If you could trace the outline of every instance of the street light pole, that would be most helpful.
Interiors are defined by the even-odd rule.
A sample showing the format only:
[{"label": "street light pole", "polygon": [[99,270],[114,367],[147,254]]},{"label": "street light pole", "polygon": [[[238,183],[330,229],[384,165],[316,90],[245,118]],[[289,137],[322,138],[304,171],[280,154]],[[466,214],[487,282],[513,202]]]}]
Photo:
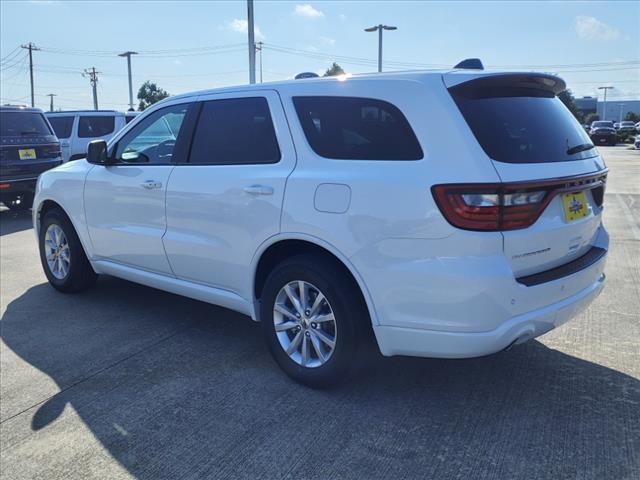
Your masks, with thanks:
[{"label": "street light pole", "polygon": [[623,103],[619,105],[620,109],[619,118],[619,122],[622,122],[623,109],[625,105],[624,103]]},{"label": "street light pole", "polygon": [[123,53],[118,55],[118,56],[127,58],[128,75],[129,97],[129,103],[130,111],[134,111],[133,98],[132,78],[131,61],[131,55],[137,54],[137,52],[132,51],[128,51]]},{"label": "street light pole", "polygon": [[264,42],[260,41],[256,43],[256,49],[259,53],[259,70],[260,74],[259,76],[260,80],[260,83],[263,83],[263,78],[262,57],[263,43]]},{"label": "street light pole", "polygon": [[612,86],[601,86],[603,87],[598,87],[598,90],[604,90],[603,112],[603,116],[602,120],[606,120],[606,110],[607,94],[607,90],[615,88]]},{"label": "street light pole", "polygon": [[397,30],[397,27],[380,24],[374,27],[364,28],[365,32],[373,32],[378,31],[378,73],[382,72],[382,52],[383,44],[382,40],[383,36],[383,30]]},{"label": "street light pole", "polygon": [[53,112],[54,110],[54,102],[53,97],[58,95],[54,94],[48,94],[46,95],[50,97],[50,111]]}]

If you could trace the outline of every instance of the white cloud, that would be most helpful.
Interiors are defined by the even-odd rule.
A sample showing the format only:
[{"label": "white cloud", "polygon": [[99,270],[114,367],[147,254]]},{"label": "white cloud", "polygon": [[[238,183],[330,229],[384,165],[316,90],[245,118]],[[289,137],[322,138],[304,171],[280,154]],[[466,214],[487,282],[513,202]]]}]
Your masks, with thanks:
[{"label": "white cloud", "polygon": [[586,39],[609,40],[615,40],[621,35],[619,30],[599,20],[594,17],[581,15],[575,18],[575,29],[579,37]]},{"label": "white cloud", "polygon": [[320,39],[321,42],[326,45],[330,46],[334,46],[336,42],[337,41],[333,38],[321,36]]},{"label": "white cloud", "polygon": [[[246,34],[248,31],[248,21],[243,19],[235,19],[228,23],[227,27],[232,30],[236,32]],[[254,25],[254,34],[256,39],[260,40],[264,40],[265,38],[260,29],[257,25]]]},{"label": "white cloud", "polygon": [[345,14],[341,14],[340,13],[339,18],[341,21],[345,21],[347,20],[347,16]]},{"label": "white cloud", "polygon": [[295,6],[294,13],[295,15],[308,18],[322,18],[325,16],[323,12],[319,11],[309,4],[300,4]]}]

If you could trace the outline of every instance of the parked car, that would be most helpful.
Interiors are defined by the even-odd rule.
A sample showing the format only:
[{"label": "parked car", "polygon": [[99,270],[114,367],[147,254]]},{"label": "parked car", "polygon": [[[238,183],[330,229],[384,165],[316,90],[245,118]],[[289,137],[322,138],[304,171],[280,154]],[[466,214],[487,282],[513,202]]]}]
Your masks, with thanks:
[{"label": "parked car", "polygon": [[598,144],[615,145],[617,142],[617,133],[614,127],[613,122],[609,121],[594,121],[591,125],[589,135],[594,144]]},{"label": "parked car", "polygon": [[631,121],[623,121],[618,124],[618,129],[617,129],[619,133],[626,132],[634,132],[635,130],[635,123]]},{"label": "parked car", "polygon": [[636,149],[640,149],[640,135],[637,135],[634,140],[634,145]]},{"label": "parked car", "polygon": [[267,346],[280,367],[295,380],[316,387],[342,380],[362,358],[362,347],[373,341],[382,354],[456,358],[486,355],[537,337],[569,320],[588,305],[602,290],[609,237],[601,221],[607,168],[588,136],[556,95],[567,87],[561,78],[544,74],[458,70],[451,72],[396,73],[311,79],[227,88],[175,96],[154,105],[108,142],[92,141],[86,159],[66,164],[41,176],[33,214],[44,272],[52,286],[62,292],[76,292],[92,286],[98,274],[107,274],[230,308],[260,321]]},{"label": "parked car", "polygon": [[62,162],[59,142],[41,109],[18,106],[0,106],[0,201],[10,209],[23,210],[31,208],[35,191],[36,181],[39,174],[58,165]]},{"label": "parked car", "polygon": [[640,132],[640,122],[637,122],[635,125],[635,127],[636,131]]},{"label": "parked car", "polygon": [[98,139],[108,140],[112,137],[136,116],[140,112],[120,112],[109,110],[89,110],[85,111],[71,111],[47,112],[46,115],[61,143],[64,162],[86,157],[87,146],[90,141]]}]

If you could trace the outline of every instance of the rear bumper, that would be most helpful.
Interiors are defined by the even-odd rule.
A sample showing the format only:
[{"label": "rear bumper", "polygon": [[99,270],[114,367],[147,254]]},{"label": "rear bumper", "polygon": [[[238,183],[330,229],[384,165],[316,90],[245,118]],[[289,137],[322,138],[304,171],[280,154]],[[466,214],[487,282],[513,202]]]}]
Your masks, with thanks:
[{"label": "rear bumper", "polygon": [[0,199],[9,196],[13,196],[18,194],[31,193],[35,193],[37,178],[35,177],[33,178],[16,180],[6,179],[0,179]]},{"label": "rear bumper", "polygon": [[382,354],[386,356],[402,355],[423,357],[462,358],[482,356],[500,351],[515,343],[521,343],[541,335],[566,322],[580,313],[598,296],[604,287],[605,275],[601,274],[595,282],[576,294],[561,301],[510,319],[494,330],[486,332],[451,332],[387,326],[373,327]]}]

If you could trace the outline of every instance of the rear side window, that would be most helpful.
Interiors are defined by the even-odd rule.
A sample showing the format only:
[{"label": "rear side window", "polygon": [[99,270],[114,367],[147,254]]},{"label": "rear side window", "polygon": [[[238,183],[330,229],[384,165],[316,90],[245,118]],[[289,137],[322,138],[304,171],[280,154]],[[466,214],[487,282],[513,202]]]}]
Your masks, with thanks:
[{"label": "rear side window", "polygon": [[280,159],[280,152],[272,120],[266,99],[261,97],[249,98],[225,99],[205,102],[202,107],[193,140],[190,158],[191,163],[228,165],[229,164],[260,164],[277,163]]},{"label": "rear side window", "polygon": [[450,90],[457,105],[480,145],[489,157],[497,161],[511,163],[546,163],[579,160],[597,155],[595,148],[587,148],[592,142],[583,128],[564,105],[553,93],[542,90],[513,87],[504,87],[488,89],[461,86]]},{"label": "rear side window", "polygon": [[115,128],[115,116],[81,116],[79,120],[78,133],[78,137],[82,138],[99,137],[111,134]]},{"label": "rear side window", "polygon": [[418,160],[424,157],[419,143],[410,125],[399,109],[386,101],[364,98],[319,96],[321,97],[294,97],[293,102],[307,140],[315,153],[323,157],[333,159],[366,160]]},{"label": "rear side window", "polygon": [[48,119],[55,132],[56,136],[60,139],[66,139],[71,137],[71,135],[74,118],[73,116],[61,117],[60,115],[55,117],[48,117]]},{"label": "rear side window", "polygon": [[35,112],[15,112],[5,111],[0,113],[0,136],[5,137],[47,136],[52,134],[43,114]]}]

